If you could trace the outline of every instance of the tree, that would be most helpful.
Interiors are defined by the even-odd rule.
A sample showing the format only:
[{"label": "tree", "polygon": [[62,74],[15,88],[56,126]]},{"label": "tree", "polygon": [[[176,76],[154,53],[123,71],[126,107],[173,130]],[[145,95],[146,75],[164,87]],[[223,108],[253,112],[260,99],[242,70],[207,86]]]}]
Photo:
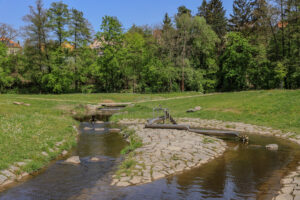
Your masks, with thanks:
[{"label": "tree", "polygon": [[47,71],[45,70],[51,71],[49,63],[49,55],[48,43],[49,29],[47,26],[48,21],[47,18],[47,12],[43,7],[42,0],[36,0],[36,7],[30,6],[30,13],[22,18],[28,24],[24,28],[26,39],[24,47],[24,51],[27,62],[27,67],[30,72],[29,79],[32,80],[33,84],[39,87],[40,92],[42,88],[41,85],[41,79],[42,75]]},{"label": "tree", "polygon": [[[177,29],[175,39],[176,37],[176,46],[177,50],[175,54],[177,57],[175,61],[177,66],[181,66],[181,91],[184,91],[185,79],[185,68],[192,67],[195,69],[201,69],[205,74],[207,71],[207,80],[212,78],[211,75],[211,70],[216,71],[217,68],[216,63],[214,51],[215,47],[219,42],[219,40],[217,36],[214,32],[209,25],[207,25],[204,18],[199,16],[193,17],[184,14],[179,17],[176,17],[176,25]],[[208,87],[211,88],[211,86]]]},{"label": "tree", "polygon": [[70,14],[69,15],[68,5],[64,4],[61,0],[60,2],[53,2],[47,13],[49,19],[49,23],[48,25],[55,34],[57,37],[57,39],[60,47],[63,42],[64,42],[69,35],[69,33],[67,29],[66,28],[69,22]]},{"label": "tree", "polygon": [[225,16],[226,11],[224,10],[222,2],[219,0],[211,0],[207,3],[206,1],[203,1],[201,6],[198,9],[198,14],[196,15],[204,17],[206,20],[207,24],[211,25],[213,30],[214,30],[220,39],[222,39],[225,34],[226,34],[227,20]]},{"label": "tree", "polygon": [[3,23],[0,23],[0,38],[1,42],[7,44],[10,40],[14,40],[18,35],[18,31],[11,26],[7,24]]},{"label": "tree", "polygon": [[233,14],[230,14],[231,19],[230,17],[229,21],[231,30],[241,32],[248,36],[249,33],[249,29],[251,25],[250,23],[251,21],[252,10],[251,9],[251,2],[248,0],[234,0],[233,5]]},{"label": "tree", "polygon": [[98,62],[99,66],[100,66],[98,74],[100,79],[104,79],[104,83],[100,84],[104,86],[103,89],[107,92],[114,92],[120,89],[122,86],[121,76],[122,76],[120,67],[121,65],[119,60],[119,56],[121,56],[121,52],[123,40],[124,35],[123,34],[122,26],[118,19],[115,17],[108,16],[104,16],[102,20],[101,31],[97,34],[97,38],[101,43],[101,50],[104,56],[99,57]]},{"label": "tree", "polygon": [[83,16],[83,12],[77,10],[73,8],[71,11],[70,24],[70,34],[72,37],[72,43],[74,44],[74,48],[77,49],[77,48],[82,46],[84,43],[88,43],[91,39],[90,25],[88,21]]},{"label": "tree", "polygon": [[183,14],[181,15],[177,15],[176,19],[177,33],[177,41],[178,55],[180,55],[179,63],[178,63],[181,67],[181,88],[180,86],[182,93],[185,89],[184,85],[185,79],[185,68],[187,64],[187,59],[186,61],[189,51],[190,53],[189,49],[188,42],[191,38],[191,34],[190,33],[192,26],[192,19],[190,15],[188,14]]},{"label": "tree", "polygon": [[82,47],[88,43],[91,39],[90,26],[89,22],[83,17],[83,12],[77,10],[73,8],[71,11],[71,14],[69,26],[69,33],[72,38],[72,43],[74,47],[73,53],[74,57],[74,68],[73,66],[74,71],[75,85],[75,90],[78,91],[79,84],[81,75],[78,73],[82,70],[78,69],[80,68],[79,62],[78,64],[77,61],[79,53],[83,53],[82,50],[87,50],[85,49],[77,49]]},{"label": "tree", "polygon": [[4,92],[6,88],[11,86],[13,82],[13,78],[10,75],[10,71],[8,67],[7,66],[7,60],[8,62],[7,55],[7,50],[4,44],[0,42],[0,93]]},{"label": "tree", "polygon": [[181,6],[179,7],[178,8],[177,17],[179,17],[184,14],[189,15],[187,16],[191,17],[191,10],[185,7],[186,6]]},{"label": "tree", "polygon": [[172,28],[172,21],[167,12],[164,17],[163,24],[163,28],[164,30]]},{"label": "tree", "polygon": [[253,63],[254,48],[249,44],[248,40],[240,34],[242,33],[232,32],[227,34],[226,41],[226,47],[224,53],[221,58],[223,79],[223,82],[221,83],[223,90],[227,91],[238,90],[242,90],[247,88],[247,71],[252,67]]}]

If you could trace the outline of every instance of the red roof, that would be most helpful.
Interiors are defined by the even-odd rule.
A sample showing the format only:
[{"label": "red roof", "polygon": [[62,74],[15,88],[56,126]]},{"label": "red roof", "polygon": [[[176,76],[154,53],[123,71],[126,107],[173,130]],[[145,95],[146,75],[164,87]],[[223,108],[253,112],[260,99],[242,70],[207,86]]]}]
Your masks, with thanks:
[{"label": "red roof", "polygon": [[6,38],[0,38],[0,41],[5,44],[8,48],[21,48],[20,44]]}]

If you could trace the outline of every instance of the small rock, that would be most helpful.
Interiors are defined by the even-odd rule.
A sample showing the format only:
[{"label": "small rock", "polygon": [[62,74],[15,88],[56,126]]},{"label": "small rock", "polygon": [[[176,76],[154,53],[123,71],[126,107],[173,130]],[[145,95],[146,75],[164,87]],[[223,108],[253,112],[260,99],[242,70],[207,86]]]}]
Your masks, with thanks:
[{"label": "small rock", "polygon": [[180,147],[174,146],[170,146],[166,148],[169,150],[174,151],[180,151],[183,149]]},{"label": "small rock", "polygon": [[293,200],[293,196],[289,194],[282,194],[278,195],[275,199],[276,200]]},{"label": "small rock", "polygon": [[87,131],[88,130],[92,130],[94,128],[90,127],[85,127],[82,129]]},{"label": "small rock", "polygon": [[10,166],[9,171],[14,172],[21,170],[20,169],[20,168],[15,166]]},{"label": "small rock", "polygon": [[80,164],[81,162],[79,158],[79,156],[73,156],[71,157],[66,160],[65,159],[65,163],[76,164]]},{"label": "small rock", "polygon": [[61,142],[58,142],[54,145],[58,146],[60,146],[65,142],[63,141],[59,141]]},{"label": "small rock", "polygon": [[268,144],[267,146],[266,144],[266,149],[271,150],[278,150],[278,145],[276,144]]},{"label": "small rock", "polygon": [[18,165],[17,166],[21,167],[26,165],[26,163],[24,162],[18,162],[14,164]]},{"label": "small rock", "polygon": [[96,128],[93,130],[98,131],[104,131],[106,129],[102,128]]},{"label": "small rock", "polygon": [[288,184],[292,182],[293,180],[290,178],[285,178],[281,180],[282,184]]},{"label": "small rock", "polygon": [[299,187],[300,183],[300,177],[298,176],[296,177],[294,177],[293,183],[296,183]]},{"label": "small rock", "polygon": [[90,160],[90,161],[95,162],[101,161],[100,160],[100,158],[96,157],[92,157]]},{"label": "small rock", "polygon": [[155,180],[158,179],[163,178],[165,175],[159,172],[153,172],[152,176],[154,180],[155,178]]},{"label": "small rock", "polygon": [[64,150],[63,150],[62,154],[61,152],[62,156],[64,156],[68,154],[68,151]]},{"label": "small rock", "polygon": [[121,129],[115,128],[111,128],[110,130],[109,128],[109,133],[117,133],[121,132]]},{"label": "small rock", "polygon": [[198,111],[202,109],[201,106],[197,106],[193,109],[197,111]]},{"label": "small rock", "polygon": [[15,179],[16,177],[16,175],[11,172],[7,170],[2,170],[1,173],[5,176],[11,179]]},{"label": "small rock", "polygon": [[48,153],[44,152],[42,152],[42,155],[47,156],[48,156]]},{"label": "small rock", "polygon": [[7,179],[7,177],[0,174],[0,185],[6,181]]},{"label": "small rock", "polygon": [[21,105],[25,103],[23,102],[13,102],[13,104],[17,105]]},{"label": "small rock", "polygon": [[121,187],[125,187],[130,185],[130,183],[126,182],[118,182],[116,185],[116,186]]},{"label": "small rock", "polygon": [[290,194],[293,190],[293,187],[289,186],[288,187],[284,187],[281,189],[282,193],[286,194]]},{"label": "small rock", "polygon": [[141,183],[142,180],[141,177],[138,177],[136,176],[134,177],[129,181],[133,184],[137,184]]}]

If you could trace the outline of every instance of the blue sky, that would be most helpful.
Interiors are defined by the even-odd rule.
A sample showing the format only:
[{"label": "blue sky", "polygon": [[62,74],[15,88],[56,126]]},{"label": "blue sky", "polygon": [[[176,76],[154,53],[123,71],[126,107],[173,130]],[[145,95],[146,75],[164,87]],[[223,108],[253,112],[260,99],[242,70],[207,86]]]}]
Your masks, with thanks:
[{"label": "blue sky", "polygon": [[[132,24],[141,25],[147,24],[151,26],[155,25],[159,25],[162,21],[164,15],[167,11],[172,16],[176,13],[179,6],[183,5],[192,10],[194,15],[197,11],[197,7],[201,6],[202,0],[63,0],[63,2],[76,9],[83,11],[85,16],[91,23],[95,31],[98,31],[100,26],[102,17],[105,15],[116,16],[122,23],[125,29],[129,28]],[[29,12],[29,5],[34,5],[36,0],[0,0],[0,22],[9,24],[16,28],[18,28],[24,25],[22,18],[25,15]],[[223,4],[228,16],[231,13],[233,0],[223,0]],[[45,7],[48,8],[53,1],[51,0],[43,0]]]}]

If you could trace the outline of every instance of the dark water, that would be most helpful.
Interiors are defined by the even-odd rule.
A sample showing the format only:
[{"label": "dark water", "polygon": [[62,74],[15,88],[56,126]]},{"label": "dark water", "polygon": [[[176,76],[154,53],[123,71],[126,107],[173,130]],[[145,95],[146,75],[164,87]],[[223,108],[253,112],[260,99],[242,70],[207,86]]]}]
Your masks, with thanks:
[{"label": "dark water", "polygon": [[[197,199],[270,199],[274,193],[279,187],[279,181],[281,177],[291,170],[295,169],[297,163],[300,159],[300,152],[298,146],[282,140],[274,138],[250,135],[251,144],[245,145],[232,141],[227,141],[230,148],[224,155],[198,168],[144,185],[121,188],[113,187],[109,185],[110,181],[109,177],[113,172],[120,161],[119,152],[126,144],[120,135],[111,133],[104,131],[95,132],[91,131],[83,131],[80,137],[78,145],[72,154],[80,156],[82,162],[79,166],[64,164],[60,161],[57,161],[48,168],[38,175],[27,181],[19,184],[12,188],[4,192],[0,193],[0,200],[13,199],[44,199],[126,199]],[[279,144],[279,151],[267,151],[262,145],[273,143]],[[89,162],[90,156],[96,156],[100,158],[101,162]],[[98,124],[97,128],[105,127],[105,124]],[[87,123],[83,123],[82,128],[85,126],[91,126]]]}]

